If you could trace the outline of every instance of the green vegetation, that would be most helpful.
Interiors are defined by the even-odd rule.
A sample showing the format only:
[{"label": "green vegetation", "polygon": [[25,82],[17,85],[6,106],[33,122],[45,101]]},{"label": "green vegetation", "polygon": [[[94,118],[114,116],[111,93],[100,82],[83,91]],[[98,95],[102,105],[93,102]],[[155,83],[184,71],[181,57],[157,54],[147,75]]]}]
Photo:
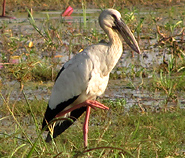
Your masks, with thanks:
[{"label": "green vegetation", "polygon": [[[127,109],[122,106],[126,103],[123,100],[119,99],[115,101],[105,100],[100,100],[106,105],[110,107],[109,111],[97,110],[99,111],[93,111],[90,121],[89,142],[89,149],[83,149],[83,142],[82,127],[84,116],[77,121],[73,126],[56,139],[56,141],[49,144],[46,144],[40,134],[39,128],[42,121],[43,111],[45,108],[46,103],[42,101],[26,103],[24,103],[24,108],[22,108],[21,104],[17,103],[15,107],[5,102],[3,106],[7,106],[7,110],[3,110],[6,114],[6,116],[1,118],[1,121],[9,122],[11,120],[9,127],[10,133],[2,133],[0,138],[1,142],[0,149],[1,153],[1,157],[52,157],[87,157],[89,156],[98,157],[165,157],[169,156],[176,157],[183,157],[184,153],[185,125],[185,111],[177,107],[172,109],[168,109],[165,113],[163,110],[157,111],[152,111],[148,109],[144,112],[137,106]],[[1,126],[5,128],[7,127]]]},{"label": "green vegetation", "polygon": [[[39,11],[62,10],[69,5],[82,9],[82,13],[76,16],[82,16],[84,23],[80,21],[76,22],[70,22],[62,18],[54,19],[47,13],[45,18],[39,20],[31,15],[28,21],[15,21],[20,29],[15,29],[14,21],[4,20],[0,21],[0,102],[0,157],[94,157],[164,157],[178,157],[180,158],[185,156],[184,146],[185,134],[185,112],[184,108],[185,90],[185,45],[184,41],[185,35],[184,31],[185,25],[184,14],[185,16],[184,1],[172,2],[174,1],[159,1],[157,0],[144,2],[138,1],[121,1],[114,3],[114,1],[92,1],[88,0],[80,2],[75,0],[69,4],[69,1],[44,1],[13,1],[11,0],[7,2],[7,10],[11,10],[16,12],[18,7],[24,12],[29,12],[27,8],[33,7],[33,11]],[[125,21],[134,33],[138,41],[143,53],[143,57],[137,56],[132,52],[130,53],[127,45],[124,45],[124,56],[110,75],[111,80],[109,86],[113,93],[119,91],[127,90],[122,97],[117,97],[113,94],[112,98],[103,97],[99,101],[110,107],[110,111],[97,110],[92,112],[90,121],[89,140],[89,148],[83,149],[83,134],[82,130],[84,115],[70,128],[49,145],[44,142],[45,133],[40,130],[41,124],[48,100],[46,96],[50,95],[52,86],[56,76],[63,63],[62,59],[67,60],[90,44],[97,43],[103,39],[107,40],[107,36],[99,30],[99,25],[95,22],[90,22],[89,16],[93,19],[97,19],[98,14],[92,15],[87,12],[89,8],[101,8],[113,7],[121,12]],[[142,96],[138,96],[129,91],[144,91]],[[158,103],[149,105],[152,100]],[[143,103],[142,100],[148,100],[148,104]],[[131,106],[128,100],[134,101]],[[149,95],[145,96],[145,90]],[[161,96],[156,99],[155,95]],[[151,58],[153,60],[146,61]]]}]

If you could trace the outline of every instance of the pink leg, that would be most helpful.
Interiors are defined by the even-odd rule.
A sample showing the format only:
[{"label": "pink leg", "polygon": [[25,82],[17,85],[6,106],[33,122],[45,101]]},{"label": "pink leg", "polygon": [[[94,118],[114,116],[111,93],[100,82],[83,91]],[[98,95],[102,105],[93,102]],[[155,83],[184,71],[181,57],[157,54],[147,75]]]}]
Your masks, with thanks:
[{"label": "pink leg", "polygon": [[5,12],[6,0],[3,0],[3,6],[2,13],[2,17],[5,16]]},{"label": "pink leg", "polygon": [[87,106],[85,107],[87,107],[85,120],[83,128],[84,136],[84,146],[87,147],[88,137],[88,125],[90,114],[91,107],[94,108],[96,107],[102,109],[109,109],[109,108],[102,104],[97,101],[93,100],[86,100],[86,101],[77,105],[76,105],[73,107],[67,110],[63,111],[62,111],[54,117],[60,117],[74,110],[79,108]]},{"label": "pink leg", "polygon": [[70,108],[70,109],[63,111],[62,111],[54,117],[60,117],[65,115],[65,114],[70,112],[76,109],[86,106],[88,107],[89,106],[93,108],[98,107],[96,108],[105,109],[110,109],[108,107],[102,104],[97,101],[93,100],[86,100],[86,101],[74,106],[75,107]]},{"label": "pink leg", "polygon": [[88,143],[88,125],[90,114],[91,107],[89,106],[87,106],[86,114],[85,118],[84,127],[83,125],[83,130],[84,134],[83,132],[84,136],[84,147],[87,147]]}]

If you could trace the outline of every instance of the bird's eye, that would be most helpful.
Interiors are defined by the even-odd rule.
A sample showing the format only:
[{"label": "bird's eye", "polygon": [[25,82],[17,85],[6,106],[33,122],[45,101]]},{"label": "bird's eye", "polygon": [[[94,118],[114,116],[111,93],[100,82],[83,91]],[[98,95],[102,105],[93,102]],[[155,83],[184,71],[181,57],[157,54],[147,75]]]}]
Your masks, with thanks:
[{"label": "bird's eye", "polygon": [[117,25],[116,25],[118,20],[116,16],[114,14],[110,15],[114,18],[114,26],[113,24],[112,29],[118,29]]},{"label": "bird's eye", "polygon": [[110,15],[115,19],[113,20],[117,20],[117,18],[114,14]]}]

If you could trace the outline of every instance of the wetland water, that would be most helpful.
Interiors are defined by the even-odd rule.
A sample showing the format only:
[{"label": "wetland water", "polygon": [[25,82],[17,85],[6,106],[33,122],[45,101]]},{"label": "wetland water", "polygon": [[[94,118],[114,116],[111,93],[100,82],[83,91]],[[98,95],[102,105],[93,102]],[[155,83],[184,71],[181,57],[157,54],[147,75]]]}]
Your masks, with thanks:
[{"label": "wetland water", "polygon": [[[140,104],[144,107],[145,106],[160,107],[160,105],[164,104],[164,100],[166,99],[164,94],[159,92],[151,92],[143,89],[138,86],[143,82],[143,78],[136,78],[132,80],[128,78],[123,80],[110,80],[109,85],[103,97],[108,98],[114,100],[118,98],[123,98],[126,102],[126,107],[131,107],[131,106]],[[136,66],[132,69],[152,69],[163,62],[164,54],[167,61],[170,59],[171,55],[167,54],[167,50],[162,50],[155,46],[157,39],[154,38],[150,40],[150,45],[147,43],[148,38],[143,38],[138,42],[142,50],[143,54],[139,56],[135,53],[133,58],[131,57],[131,53],[127,46],[125,48],[122,56],[117,66],[120,67],[130,67],[134,64]],[[31,39],[33,38],[32,34],[36,32],[32,25],[31,26],[27,17],[28,13],[15,13],[16,19],[10,19],[0,20],[0,25],[6,25],[6,32],[10,31],[16,33],[19,37],[21,34],[25,36],[30,36],[30,41],[33,41],[34,44],[41,57],[45,55],[47,54],[42,55],[45,52],[40,50],[39,46],[45,42],[41,38],[35,39]],[[60,17],[61,12],[55,11],[57,12],[35,12],[33,16],[37,25],[42,28],[42,22],[47,18],[58,23],[64,21],[69,24],[72,28],[82,24],[84,20],[83,13],[82,9],[75,9],[71,17]],[[49,98],[50,94],[47,84],[43,83],[41,87],[36,89],[30,88],[30,84],[25,84],[24,91],[29,100],[39,99],[43,99],[47,102]],[[6,88],[2,89],[3,96],[9,95],[9,100],[11,101],[24,99],[21,93],[17,93],[19,90],[19,84],[17,81],[13,81],[7,82],[1,78],[2,82],[2,86],[9,87],[10,89]],[[88,29],[96,28],[100,32],[102,32],[98,24],[97,18],[101,9],[86,9],[86,20]],[[63,63],[67,61],[69,57],[66,53],[66,47],[62,47],[57,50],[56,55],[61,55],[60,61],[57,68],[59,69]],[[180,106],[183,107],[185,106],[185,94],[181,92],[178,97]],[[15,51],[15,55],[19,56],[26,51],[25,47],[21,47]],[[152,74],[147,76],[144,80],[144,82],[152,78]],[[76,41],[75,38],[71,41],[77,45],[82,41]],[[64,41],[66,45],[70,45],[68,40],[64,37],[63,41]],[[118,74],[122,72],[120,70],[114,69],[113,72]],[[150,14],[147,12],[143,11],[139,15]],[[2,47],[3,42],[1,37],[0,42],[0,47]],[[88,45],[88,42],[84,42],[83,45]],[[130,84],[132,86],[125,85],[125,82]],[[130,69],[126,69],[129,74]],[[0,104],[4,103],[1,99]],[[26,44],[30,43],[26,40]],[[63,30],[64,30],[68,27],[64,27]],[[51,88],[52,83],[49,83]],[[155,11],[153,14],[157,14]],[[23,39],[23,45],[25,42]],[[71,53],[71,58],[73,55]],[[1,54],[0,58],[2,58]]]}]

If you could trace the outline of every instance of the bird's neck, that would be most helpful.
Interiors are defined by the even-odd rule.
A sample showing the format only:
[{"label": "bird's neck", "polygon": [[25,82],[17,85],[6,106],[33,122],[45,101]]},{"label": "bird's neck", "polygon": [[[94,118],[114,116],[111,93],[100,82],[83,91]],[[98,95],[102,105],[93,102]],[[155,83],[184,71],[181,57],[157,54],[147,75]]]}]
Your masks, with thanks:
[{"label": "bird's neck", "polygon": [[110,71],[114,68],[121,56],[123,51],[122,41],[120,36],[119,36],[117,32],[115,32],[112,30],[110,30],[108,34],[109,36],[109,48],[107,54],[108,52],[107,59],[107,63],[108,71]]}]

